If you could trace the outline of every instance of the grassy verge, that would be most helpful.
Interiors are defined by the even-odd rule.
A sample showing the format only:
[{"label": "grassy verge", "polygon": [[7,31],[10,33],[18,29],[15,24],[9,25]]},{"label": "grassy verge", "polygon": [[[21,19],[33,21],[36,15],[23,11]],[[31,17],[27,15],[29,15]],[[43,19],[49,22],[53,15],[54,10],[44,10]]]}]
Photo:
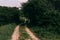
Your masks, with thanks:
[{"label": "grassy verge", "polygon": [[[30,26],[29,28],[30,28],[31,31],[34,32],[35,35],[41,39],[41,40],[60,40],[60,35],[53,33],[54,32],[53,29],[50,29],[50,28],[43,28],[38,26]],[[49,30],[50,29],[50,30]],[[51,31],[50,31],[51,30]]]},{"label": "grassy verge", "polygon": [[19,40],[27,40],[32,38],[26,33],[25,28],[24,26],[20,26],[20,36]]},{"label": "grassy verge", "polygon": [[12,34],[16,25],[17,24],[13,23],[11,24],[0,26],[0,40],[10,40]]}]

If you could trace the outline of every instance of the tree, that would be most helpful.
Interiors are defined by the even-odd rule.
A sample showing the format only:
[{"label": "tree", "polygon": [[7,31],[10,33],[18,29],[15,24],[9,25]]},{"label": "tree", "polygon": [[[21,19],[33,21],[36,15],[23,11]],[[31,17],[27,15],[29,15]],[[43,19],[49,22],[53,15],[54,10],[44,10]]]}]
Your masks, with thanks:
[{"label": "tree", "polygon": [[20,10],[18,8],[14,7],[4,7],[0,6],[0,24],[2,24],[3,22],[3,24],[15,22],[15,23],[19,23],[20,18],[19,20],[19,18],[20,14],[19,16],[20,12]]},{"label": "tree", "polygon": [[47,19],[49,22],[48,18],[49,19],[46,14],[50,13],[49,12],[49,11],[54,10],[54,9],[51,3],[46,0],[30,0],[26,3],[22,4],[22,10],[26,17],[28,17],[30,20],[31,24],[35,24],[33,25],[37,24],[35,25],[46,24],[47,25],[48,24]]},{"label": "tree", "polygon": [[[27,16],[30,20],[30,23],[35,26],[36,25],[40,25],[38,26],[43,27],[47,29],[49,26],[49,30],[52,29],[57,33],[59,34],[60,32],[60,28],[59,30],[60,26],[60,11],[59,13],[60,10],[56,10],[60,8],[59,6],[56,6],[59,5],[59,1],[58,3],[57,0],[30,0],[26,3],[23,3],[22,5],[22,9],[21,9],[23,13],[25,16],[26,18]],[[57,3],[56,2],[57,5],[55,5],[55,3],[56,1]]]},{"label": "tree", "polygon": [[50,1],[52,3],[55,9],[56,10],[60,10],[60,0],[47,0]]}]

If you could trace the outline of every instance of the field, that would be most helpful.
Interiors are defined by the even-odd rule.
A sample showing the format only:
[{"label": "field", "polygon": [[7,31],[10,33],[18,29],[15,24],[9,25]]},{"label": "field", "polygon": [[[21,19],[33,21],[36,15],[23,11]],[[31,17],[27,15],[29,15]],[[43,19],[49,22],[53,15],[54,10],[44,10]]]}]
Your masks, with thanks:
[{"label": "field", "polygon": [[12,34],[16,25],[15,23],[10,23],[12,24],[8,24],[6,25],[0,26],[0,40],[10,40]]},{"label": "field", "polygon": [[60,40],[60,35],[58,34],[54,31],[53,30],[53,29],[48,28],[44,28],[37,26],[31,26],[29,27],[32,32],[39,38],[42,40]]}]

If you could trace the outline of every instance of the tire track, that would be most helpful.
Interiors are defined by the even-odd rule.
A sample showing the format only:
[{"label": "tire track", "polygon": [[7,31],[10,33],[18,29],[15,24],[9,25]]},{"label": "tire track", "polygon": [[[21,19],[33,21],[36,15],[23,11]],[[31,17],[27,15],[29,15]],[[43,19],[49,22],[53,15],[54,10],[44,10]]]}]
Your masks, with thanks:
[{"label": "tire track", "polygon": [[19,26],[19,25],[15,27],[17,28],[15,28],[11,38],[11,40],[19,40]]}]

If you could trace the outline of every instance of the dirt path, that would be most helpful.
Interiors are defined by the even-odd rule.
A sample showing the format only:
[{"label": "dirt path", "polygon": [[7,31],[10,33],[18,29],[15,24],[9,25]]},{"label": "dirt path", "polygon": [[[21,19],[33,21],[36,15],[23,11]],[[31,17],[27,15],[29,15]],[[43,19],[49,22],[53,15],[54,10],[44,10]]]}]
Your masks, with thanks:
[{"label": "dirt path", "polygon": [[[11,40],[19,40],[19,26],[19,25],[15,27],[17,28],[15,28],[11,38]],[[30,30],[27,26],[25,26],[25,30],[27,33],[28,35],[29,33],[29,37],[30,36],[32,40],[41,40],[35,36]]]},{"label": "dirt path", "polygon": [[18,40],[19,38],[19,26],[19,25],[15,27],[17,28],[15,28],[13,33],[12,36],[11,40]]},{"label": "dirt path", "polygon": [[33,40],[41,40],[35,36],[26,25],[25,28],[26,31],[32,39]]}]

